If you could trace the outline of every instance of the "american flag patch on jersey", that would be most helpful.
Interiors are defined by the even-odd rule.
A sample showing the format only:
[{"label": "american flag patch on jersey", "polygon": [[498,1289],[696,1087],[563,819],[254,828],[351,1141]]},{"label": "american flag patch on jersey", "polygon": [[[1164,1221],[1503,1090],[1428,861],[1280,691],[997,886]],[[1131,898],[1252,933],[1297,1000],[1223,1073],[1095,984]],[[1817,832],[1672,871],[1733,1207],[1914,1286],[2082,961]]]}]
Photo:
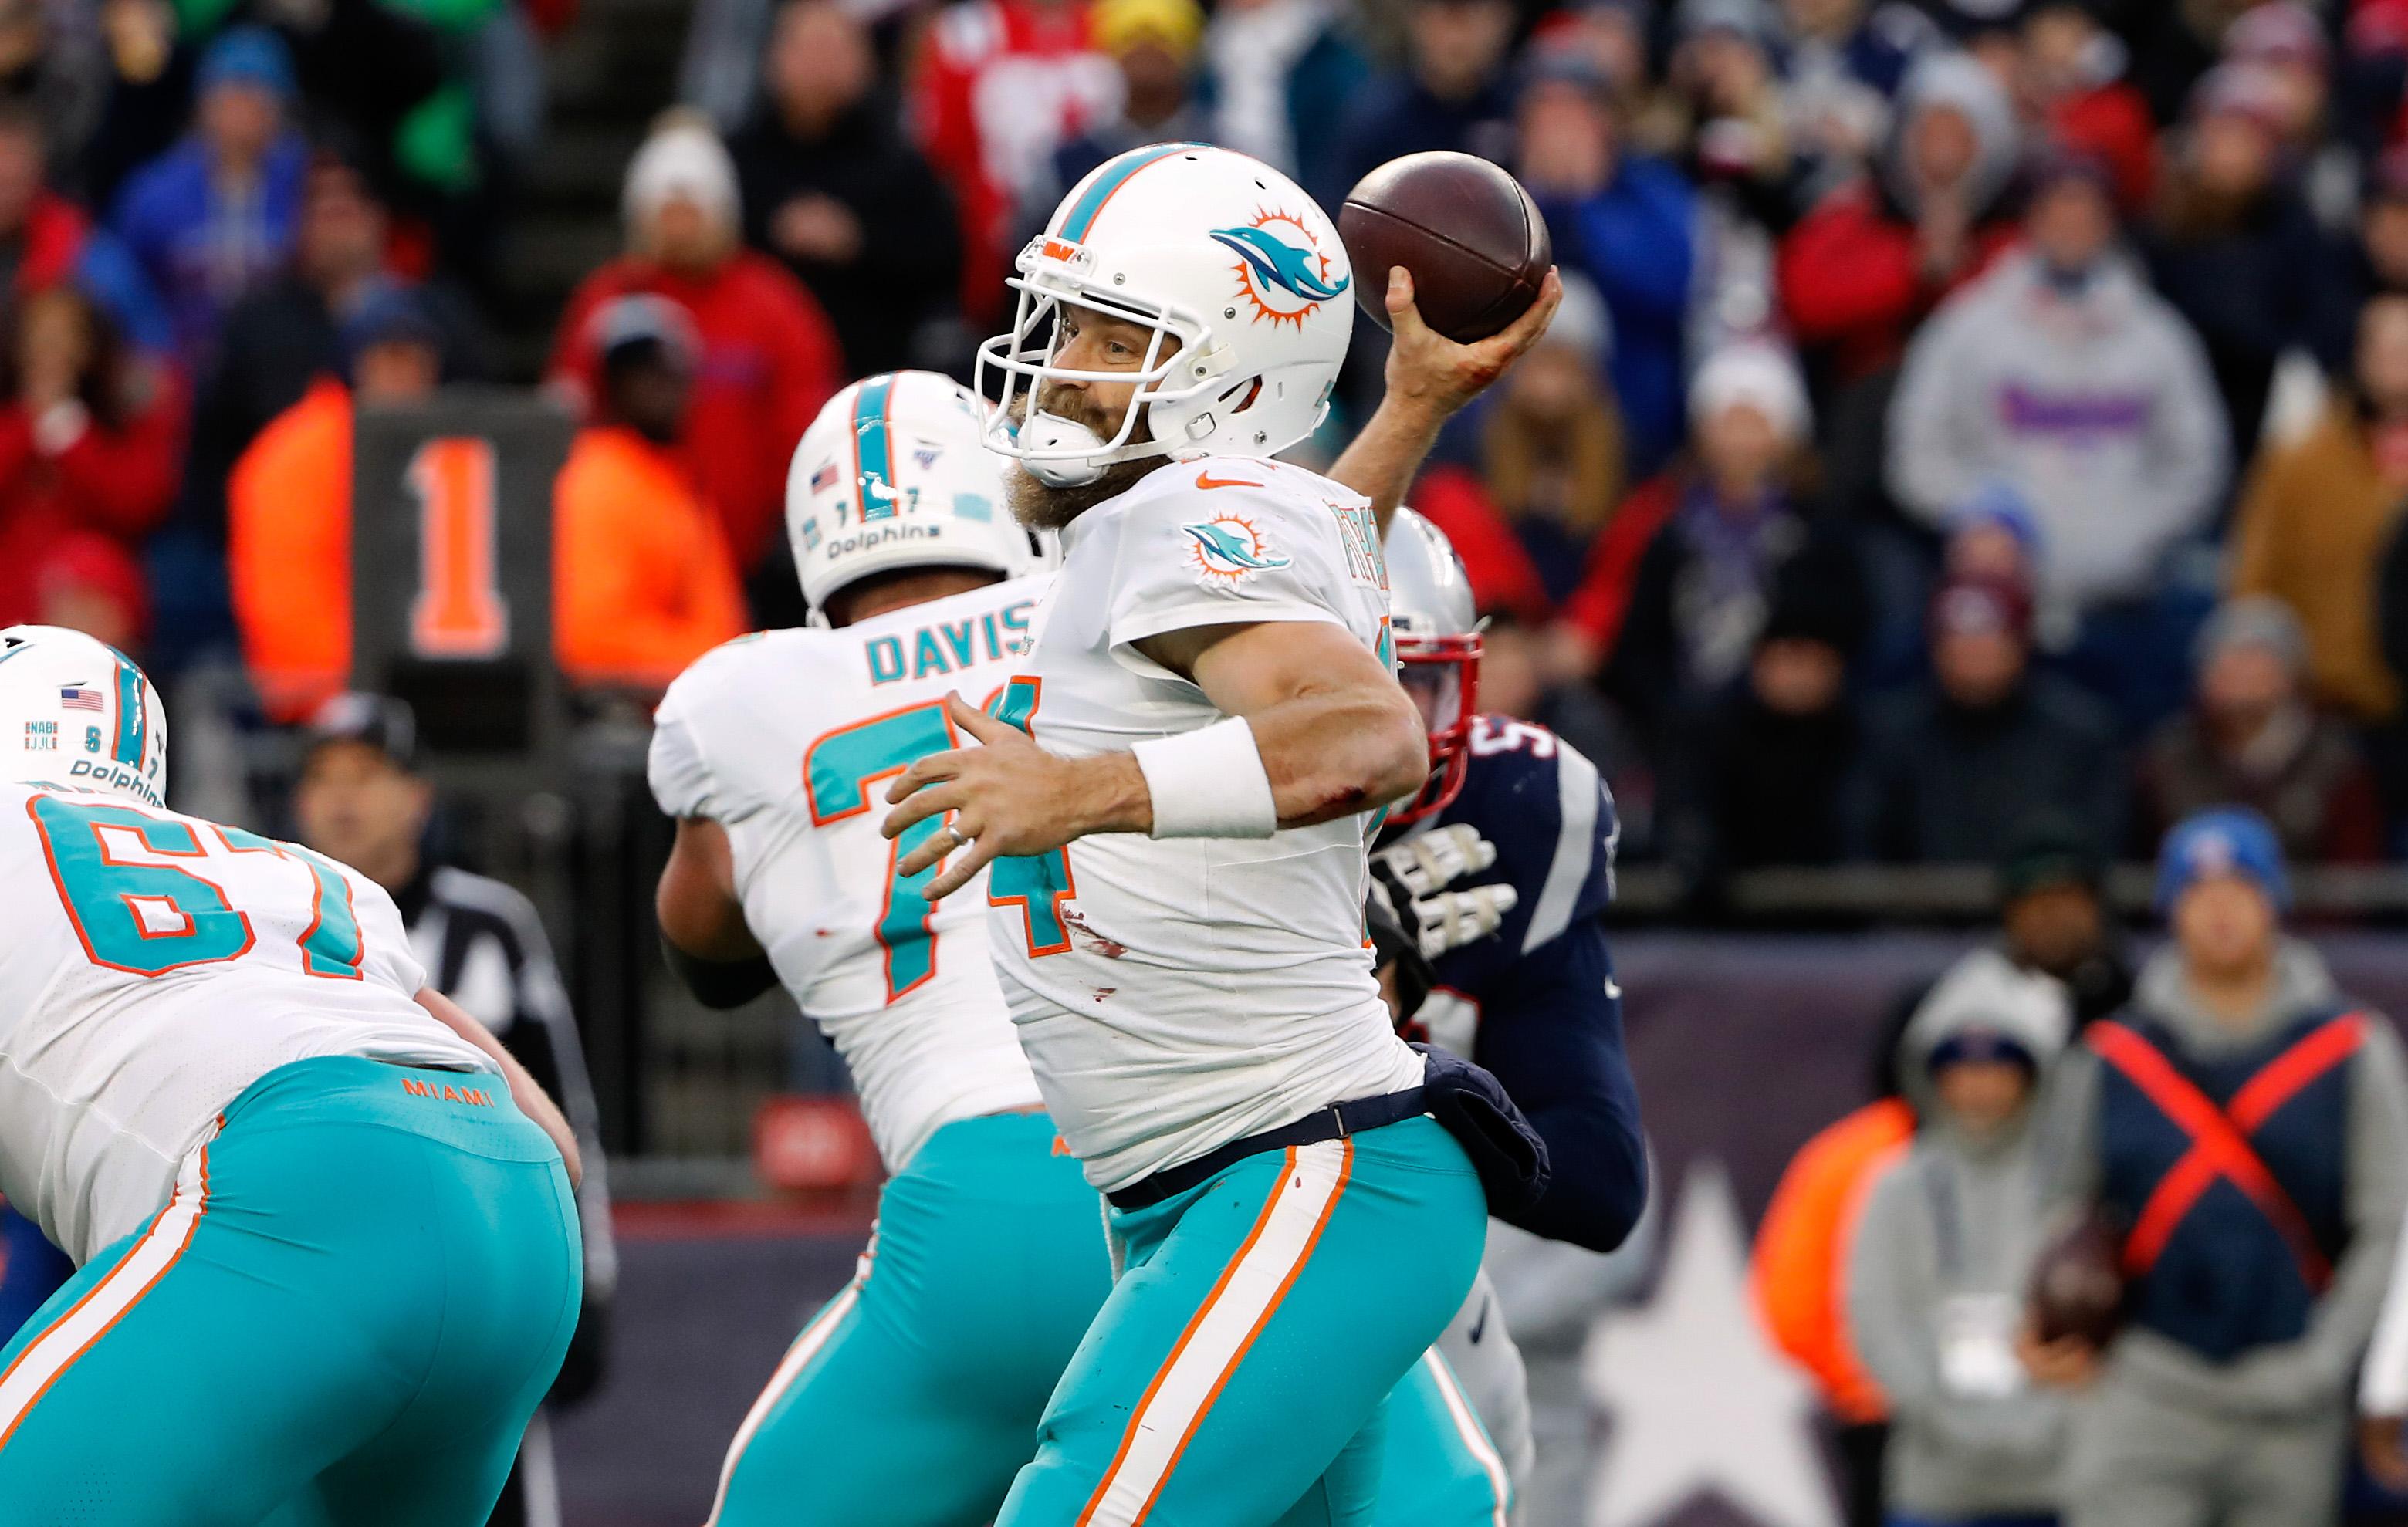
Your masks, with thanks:
[{"label": "american flag patch on jersey", "polygon": [[810,479],[810,489],[813,492],[822,492],[833,486],[838,480],[838,468],[834,461],[823,464],[814,471]]},{"label": "american flag patch on jersey", "polygon": [[93,689],[72,686],[61,688],[60,696],[63,708],[99,712],[104,708],[101,692]]}]

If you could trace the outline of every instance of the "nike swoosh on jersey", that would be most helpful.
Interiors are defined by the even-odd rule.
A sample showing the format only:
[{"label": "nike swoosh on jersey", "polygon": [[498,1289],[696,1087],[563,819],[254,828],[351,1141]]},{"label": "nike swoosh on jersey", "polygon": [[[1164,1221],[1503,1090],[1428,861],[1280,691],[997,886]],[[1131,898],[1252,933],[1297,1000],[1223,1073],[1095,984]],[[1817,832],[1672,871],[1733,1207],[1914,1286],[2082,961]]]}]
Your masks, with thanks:
[{"label": "nike swoosh on jersey", "polygon": [[1244,479],[1226,478],[1216,478],[1210,476],[1209,471],[1199,471],[1196,480],[1197,488],[1204,490],[1236,487],[1259,488],[1266,484]]}]

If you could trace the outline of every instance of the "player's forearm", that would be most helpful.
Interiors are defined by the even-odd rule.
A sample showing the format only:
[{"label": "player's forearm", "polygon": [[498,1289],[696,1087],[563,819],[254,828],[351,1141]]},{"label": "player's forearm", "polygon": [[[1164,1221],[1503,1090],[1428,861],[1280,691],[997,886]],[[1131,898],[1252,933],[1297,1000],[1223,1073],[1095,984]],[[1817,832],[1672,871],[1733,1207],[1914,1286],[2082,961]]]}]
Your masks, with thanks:
[{"label": "player's forearm", "polygon": [[1426,780],[1429,767],[1426,735],[1418,712],[1399,690],[1388,694],[1367,687],[1309,692],[1277,703],[1247,717],[1268,777],[1280,827],[1283,829],[1310,825],[1378,807],[1411,795]]},{"label": "player's forearm", "polygon": [[1434,445],[1448,413],[1434,401],[1413,393],[1391,391],[1329,470],[1330,478],[1369,499],[1382,531],[1406,496],[1418,471]]}]

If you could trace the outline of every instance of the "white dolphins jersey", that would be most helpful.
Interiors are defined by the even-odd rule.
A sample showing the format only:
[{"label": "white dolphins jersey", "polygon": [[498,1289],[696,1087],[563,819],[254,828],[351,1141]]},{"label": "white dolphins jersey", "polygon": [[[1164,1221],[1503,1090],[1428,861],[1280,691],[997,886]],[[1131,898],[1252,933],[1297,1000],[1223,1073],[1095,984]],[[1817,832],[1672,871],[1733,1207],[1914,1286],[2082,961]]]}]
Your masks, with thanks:
[{"label": "white dolphins jersey", "polygon": [[948,720],[943,702],[952,692],[977,706],[995,695],[1012,670],[1045,579],[1030,577],[899,609],[839,629],[787,629],[739,638],[705,655],[673,684],[656,713],[649,772],[655,798],[668,815],[713,819],[726,829],[744,919],[803,1012],[815,1020],[850,1065],[869,1127],[889,1172],[898,1171],[939,1126],[966,1117],[1039,1106],[1040,1097],[1007,1016],[988,950],[983,875],[933,908],[919,893],[936,871],[897,879],[895,861],[942,825],[931,819],[891,842],[880,834],[890,779],[918,758],[973,742]]},{"label": "white dolphins jersey", "polygon": [[0,1191],[79,1263],[138,1227],[166,1202],[180,1164],[229,1103],[266,1072],[314,1056],[365,1056],[421,1067],[493,1072],[492,1063],[413,1000],[426,982],[389,894],[355,871],[298,847],[122,798],[50,786],[0,783],[0,876],[16,887],[9,937],[0,944]]},{"label": "white dolphins jersey", "polygon": [[[1049,1109],[1092,1183],[1107,1192],[1338,1102],[1418,1086],[1425,1063],[1396,1036],[1377,986],[1363,925],[1369,813],[1253,839],[1095,835],[1046,856],[1001,860],[989,872],[996,964]],[[1308,470],[1255,459],[1214,457],[1159,467],[1126,492],[1084,512],[1063,534],[1065,559],[1003,712],[1056,753],[1094,756],[1223,720],[1199,687],[1147,660],[1133,644],[1177,630],[1244,621],[1336,624],[1387,662],[1389,597],[1372,512],[1361,496]]]}]

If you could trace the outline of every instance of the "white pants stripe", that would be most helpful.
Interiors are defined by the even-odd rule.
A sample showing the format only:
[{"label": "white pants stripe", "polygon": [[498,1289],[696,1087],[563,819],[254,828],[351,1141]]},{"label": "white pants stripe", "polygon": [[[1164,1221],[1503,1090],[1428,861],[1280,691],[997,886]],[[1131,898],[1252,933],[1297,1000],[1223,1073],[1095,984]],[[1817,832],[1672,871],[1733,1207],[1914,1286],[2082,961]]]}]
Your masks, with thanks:
[{"label": "white pants stripe", "polygon": [[749,1443],[796,1379],[851,1313],[858,1302],[861,1279],[858,1276],[800,1334],[743,1420],[728,1449],[710,1514],[704,1527],[718,1527],[733,1475]]},{"label": "white pants stripe", "polygon": [[0,1447],[4,1447],[32,1407],[70,1366],[93,1346],[163,1278],[187,1249],[208,1203],[207,1141],[187,1156],[169,1201],[122,1260],[74,1306],[25,1347],[0,1378]]},{"label": "white pants stripe", "polygon": [[1289,1149],[1286,1166],[1257,1220],[1211,1294],[1190,1321],[1132,1417],[1118,1454],[1079,1519],[1079,1527],[1138,1527],[1150,1512],[1182,1452],[1219,1393],[1302,1269],[1344,1190],[1352,1166],[1353,1142],[1344,1138]]},{"label": "white pants stripe", "polygon": [[1425,1353],[1422,1362],[1428,1367],[1461,1442],[1489,1478],[1494,1505],[1492,1518],[1493,1527],[1508,1527],[1512,1500],[1512,1487],[1507,1468],[1447,1363],[1435,1349]]}]

